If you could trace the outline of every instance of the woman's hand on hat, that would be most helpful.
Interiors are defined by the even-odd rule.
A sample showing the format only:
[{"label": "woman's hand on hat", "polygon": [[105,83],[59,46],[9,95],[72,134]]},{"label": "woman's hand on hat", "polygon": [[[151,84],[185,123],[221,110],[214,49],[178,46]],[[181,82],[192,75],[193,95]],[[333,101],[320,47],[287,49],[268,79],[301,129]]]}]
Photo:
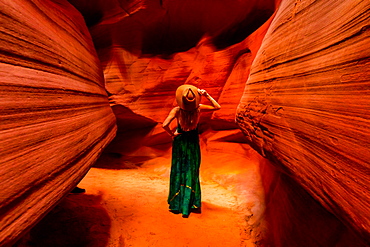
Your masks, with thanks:
[{"label": "woman's hand on hat", "polygon": [[207,95],[207,91],[203,89],[198,89],[198,93],[201,95]]}]

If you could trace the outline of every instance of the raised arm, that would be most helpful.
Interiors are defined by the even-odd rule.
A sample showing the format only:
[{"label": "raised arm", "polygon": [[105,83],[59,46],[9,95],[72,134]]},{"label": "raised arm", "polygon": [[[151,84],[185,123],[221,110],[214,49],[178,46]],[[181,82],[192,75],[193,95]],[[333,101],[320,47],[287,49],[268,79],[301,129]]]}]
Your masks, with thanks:
[{"label": "raised arm", "polygon": [[172,137],[176,136],[175,135],[171,130],[169,126],[170,126],[170,124],[176,117],[176,115],[179,109],[179,107],[176,107],[172,109],[167,117],[163,123],[162,126],[168,134]]},{"label": "raised arm", "polygon": [[205,105],[201,104],[199,105],[200,109],[200,110],[205,111],[213,111],[221,109],[221,107],[219,103],[210,96],[206,90],[202,89],[198,89],[199,94],[204,96],[212,103],[212,107],[211,105]]}]

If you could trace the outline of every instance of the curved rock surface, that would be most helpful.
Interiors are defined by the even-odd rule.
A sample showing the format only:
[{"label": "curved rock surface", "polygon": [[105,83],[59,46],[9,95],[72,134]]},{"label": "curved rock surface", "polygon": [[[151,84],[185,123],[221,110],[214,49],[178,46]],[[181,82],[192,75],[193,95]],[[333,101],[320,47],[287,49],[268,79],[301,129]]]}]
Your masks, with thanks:
[{"label": "curved rock surface", "polygon": [[1,86],[0,117],[0,178],[0,246],[10,245],[21,234],[32,226],[74,188],[96,160],[104,147],[114,138],[116,129],[115,118],[109,105],[104,85],[103,73],[87,28],[80,13],[66,1],[43,1],[1,0],[0,5],[1,11],[0,70]]},{"label": "curved rock surface", "polygon": [[[115,113],[118,129],[117,136],[106,149],[101,163],[110,168],[132,168],[153,163],[166,167],[170,154],[171,139],[159,125],[174,105],[174,92],[179,85],[189,83],[208,90],[223,106],[220,111],[202,117],[200,127],[202,152],[205,156],[201,175],[226,187],[232,183],[239,194],[246,197],[250,194],[265,200],[265,205],[254,205],[243,202],[248,239],[255,237],[256,246],[366,246],[370,231],[369,222],[369,116],[369,4],[365,1],[304,0],[226,1],[166,0],[160,1],[138,0],[69,0],[76,10],[65,1],[19,1],[1,0],[2,25],[1,30],[1,125],[0,129],[1,189],[1,244],[10,242],[39,219],[78,183],[115,133]],[[247,161],[252,154],[254,164],[259,164],[264,195],[261,188],[248,188]],[[248,143],[269,160],[253,156]],[[108,106],[106,90],[112,107]]]},{"label": "curved rock surface", "polygon": [[[370,85],[369,80],[370,72],[369,3],[365,1],[303,1],[283,0],[254,61],[237,114],[237,122],[253,146],[264,156],[275,162],[278,168],[277,172],[288,176],[271,179],[277,183],[270,188],[271,207],[280,200],[277,191],[283,187],[289,198],[302,197],[302,192],[287,190],[288,185],[299,184],[316,200],[345,224],[350,230],[337,229],[339,246],[363,246],[356,242],[346,245],[344,240],[345,232],[354,229],[357,235],[366,240],[370,240],[370,198],[369,194],[370,156],[370,135],[369,126],[370,100],[368,92]],[[270,229],[275,233],[294,228],[295,223],[290,219],[283,219],[276,216],[271,216],[277,224]],[[273,246],[288,246],[288,239],[281,238]]]}]

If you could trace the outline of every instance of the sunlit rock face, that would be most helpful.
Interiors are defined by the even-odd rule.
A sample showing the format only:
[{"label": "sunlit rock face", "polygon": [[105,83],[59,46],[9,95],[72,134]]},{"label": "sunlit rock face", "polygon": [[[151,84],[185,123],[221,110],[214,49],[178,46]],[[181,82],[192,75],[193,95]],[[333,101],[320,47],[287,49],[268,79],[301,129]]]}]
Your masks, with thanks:
[{"label": "sunlit rock face", "polygon": [[12,243],[17,237],[41,218],[78,183],[98,157],[102,150],[115,135],[115,118],[109,105],[104,83],[102,70],[87,28],[80,13],[66,1],[46,1],[2,0],[0,4],[1,13],[0,70],[1,77],[0,130],[0,245],[5,246]]},{"label": "sunlit rock face", "polygon": [[[369,9],[369,3],[365,1],[303,1],[283,0],[254,61],[237,114],[237,122],[255,149],[275,163],[276,167],[265,166],[261,174],[265,181],[267,208],[267,218],[270,223],[270,236],[273,246],[298,246],[292,243],[307,243],[300,246],[365,246],[364,240],[370,240],[370,216],[369,177],[370,141],[369,122],[370,104],[368,95],[370,67]],[[318,226],[316,235],[306,231],[304,235],[299,232],[309,224]],[[335,219],[323,210],[310,197],[315,200],[339,220]],[[345,228],[339,221],[344,222]]]}]

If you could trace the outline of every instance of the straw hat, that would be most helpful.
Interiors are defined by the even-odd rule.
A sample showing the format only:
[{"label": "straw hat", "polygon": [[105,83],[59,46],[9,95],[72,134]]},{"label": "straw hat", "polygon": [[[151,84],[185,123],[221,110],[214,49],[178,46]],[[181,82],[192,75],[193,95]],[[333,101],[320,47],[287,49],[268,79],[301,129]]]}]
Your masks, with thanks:
[{"label": "straw hat", "polygon": [[177,88],[176,93],[176,100],[181,109],[188,111],[192,111],[198,107],[200,102],[201,96],[198,92],[198,88],[192,85],[182,85]]}]

